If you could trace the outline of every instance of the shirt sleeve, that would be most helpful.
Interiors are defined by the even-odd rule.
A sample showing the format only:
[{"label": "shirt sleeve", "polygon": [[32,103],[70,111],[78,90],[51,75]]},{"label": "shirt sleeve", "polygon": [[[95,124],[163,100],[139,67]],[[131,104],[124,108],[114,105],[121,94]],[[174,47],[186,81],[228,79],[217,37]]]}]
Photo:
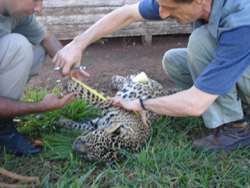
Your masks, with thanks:
[{"label": "shirt sleeve", "polygon": [[16,24],[16,27],[11,31],[14,33],[19,33],[24,35],[29,41],[31,43],[35,45],[39,44],[45,36],[46,32],[44,28],[42,23],[37,20],[33,14],[23,19],[18,20]]},{"label": "shirt sleeve", "polygon": [[212,94],[221,95],[229,93],[245,71],[249,68],[250,62],[250,26],[245,26],[243,27],[235,28],[235,29],[221,33],[219,37],[213,61],[208,65],[202,73],[196,80],[194,84],[197,88],[205,92]]},{"label": "shirt sleeve", "polygon": [[161,18],[159,14],[159,6],[157,2],[155,1],[157,0],[141,0],[139,4],[139,11],[142,17],[145,19],[157,20],[161,20]]}]

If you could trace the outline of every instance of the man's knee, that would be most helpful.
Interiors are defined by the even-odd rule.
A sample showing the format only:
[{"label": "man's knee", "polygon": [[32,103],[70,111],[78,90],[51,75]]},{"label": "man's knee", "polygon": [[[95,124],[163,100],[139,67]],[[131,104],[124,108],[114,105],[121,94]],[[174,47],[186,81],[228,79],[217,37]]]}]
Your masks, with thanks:
[{"label": "man's knee", "polygon": [[182,71],[187,71],[187,66],[186,68],[187,60],[187,53],[186,48],[178,48],[176,49],[172,49],[167,51],[164,55],[162,60],[162,64],[163,68],[168,76],[171,77],[176,75],[177,74],[181,74]]},{"label": "man's knee", "polygon": [[20,97],[25,87],[32,64],[33,58],[33,53],[32,46],[25,37],[19,34],[10,34],[0,38],[1,47],[0,50],[0,95],[3,97],[7,97],[14,100],[19,100]]},{"label": "man's knee", "polygon": [[189,38],[188,45],[188,50],[195,51],[197,51],[202,47],[206,46],[207,40],[209,40],[210,36],[209,36],[210,34],[206,28],[200,27],[202,28],[198,28],[194,30],[191,34]]},{"label": "man's knee", "polygon": [[19,34],[9,34],[1,38],[2,42],[4,42],[5,45],[2,46],[2,50],[5,51],[2,55],[7,57],[2,58],[6,65],[8,65],[14,62],[18,62],[22,61],[22,63],[27,69],[30,67],[31,67],[33,59],[33,53],[32,46],[29,42],[23,35]]},{"label": "man's knee", "polygon": [[214,38],[212,36],[209,32],[206,27],[201,27],[196,29],[192,32],[192,33],[189,38],[188,47],[188,57],[191,63],[196,63],[202,59],[206,60],[207,61],[211,61],[213,58],[217,42],[218,41]]},{"label": "man's knee", "polygon": [[169,69],[175,65],[175,59],[176,53],[174,49],[170,49],[172,50],[168,50],[167,53],[166,51],[162,59],[162,65],[164,70],[169,77],[170,71],[169,73]]}]

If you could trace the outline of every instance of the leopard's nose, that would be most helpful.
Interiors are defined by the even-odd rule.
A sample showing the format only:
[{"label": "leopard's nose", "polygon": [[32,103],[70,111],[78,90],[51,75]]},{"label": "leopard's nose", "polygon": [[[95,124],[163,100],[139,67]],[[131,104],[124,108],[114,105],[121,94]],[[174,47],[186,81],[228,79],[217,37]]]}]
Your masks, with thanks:
[{"label": "leopard's nose", "polygon": [[[84,145],[87,143],[84,141],[83,140],[80,144],[80,142],[75,142],[72,147],[72,148],[76,153],[84,155],[87,154],[86,151],[86,145]],[[85,144],[83,143],[84,142],[85,142]]]}]

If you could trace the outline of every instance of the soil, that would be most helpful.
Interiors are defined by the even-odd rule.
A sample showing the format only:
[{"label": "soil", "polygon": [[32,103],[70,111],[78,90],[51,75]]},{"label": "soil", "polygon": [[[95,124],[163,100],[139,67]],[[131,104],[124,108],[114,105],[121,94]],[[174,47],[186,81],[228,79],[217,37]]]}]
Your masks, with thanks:
[{"label": "soil", "polygon": [[[141,43],[141,37],[112,38],[102,39],[91,45],[83,52],[83,56],[81,64],[87,68],[86,71],[91,74],[91,78],[87,79],[83,79],[83,82],[96,89],[102,89],[102,91],[109,91],[109,85],[112,75],[121,75],[125,76],[143,71],[151,78],[158,81],[165,89],[177,87],[166,75],[162,67],[162,57],[168,49],[186,47],[188,39],[188,35],[168,35],[166,36],[153,36],[152,45],[150,46],[143,46]],[[59,72],[53,70],[54,66],[50,58],[48,58],[42,70],[40,75],[34,78],[28,83],[27,88],[37,88],[37,89],[46,87],[49,89],[53,88],[62,78]],[[69,41],[62,41],[63,45]]]}]

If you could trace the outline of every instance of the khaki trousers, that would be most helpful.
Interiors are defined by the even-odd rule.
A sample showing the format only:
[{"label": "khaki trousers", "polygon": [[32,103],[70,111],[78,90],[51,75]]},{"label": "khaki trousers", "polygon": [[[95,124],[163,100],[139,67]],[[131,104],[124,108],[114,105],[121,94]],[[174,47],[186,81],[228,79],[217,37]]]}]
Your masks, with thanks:
[{"label": "khaki trousers", "polygon": [[19,100],[23,92],[28,81],[33,77],[39,74],[45,61],[46,57],[46,53],[44,48],[40,45],[35,46],[29,43],[29,42],[23,35],[17,34],[9,34],[0,38],[0,93],[0,97],[5,97],[14,100]]}]

